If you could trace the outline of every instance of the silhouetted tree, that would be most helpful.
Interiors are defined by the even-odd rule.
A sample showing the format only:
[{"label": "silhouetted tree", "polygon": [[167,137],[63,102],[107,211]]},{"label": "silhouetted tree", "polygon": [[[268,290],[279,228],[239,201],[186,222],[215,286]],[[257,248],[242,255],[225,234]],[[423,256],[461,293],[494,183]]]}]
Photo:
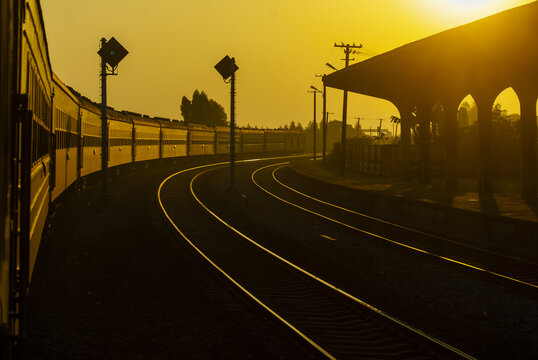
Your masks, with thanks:
[{"label": "silhouetted tree", "polygon": [[191,103],[191,102],[187,97],[183,96],[181,103],[180,110],[181,108],[181,113],[186,124],[187,123],[192,122]]},{"label": "silhouetted tree", "polygon": [[501,104],[499,103],[495,103],[493,108],[492,111],[492,121],[504,122],[508,121],[507,120],[508,111],[505,109],[503,109]]},{"label": "silhouetted tree", "polygon": [[510,116],[507,110],[502,108],[502,104],[496,103],[493,108],[492,113],[492,140],[494,145],[505,149],[507,146],[518,147],[520,140],[520,116],[514,114]]},{"label": "silhouetted tree", "polygon": [[297,124],[297,128],[296,129],[300,131],[303,131],[303,127],[301,123],[300,122]]},{"label": "silhouetted tree", "polygon": [[194,123],[201,124],[213,127],[216,126],[228,126],[227,116],[222,106],[212,99],[209,99],[206,93],[195,90],[192,97],[192,101],[187,98],[184,95],[181,102],[181,113],[186,123]]},{"label": "silhouetted tree", "polygon": [[296,130],[296,126],[294,121],[291,121],[289,128],[291,130]]}]

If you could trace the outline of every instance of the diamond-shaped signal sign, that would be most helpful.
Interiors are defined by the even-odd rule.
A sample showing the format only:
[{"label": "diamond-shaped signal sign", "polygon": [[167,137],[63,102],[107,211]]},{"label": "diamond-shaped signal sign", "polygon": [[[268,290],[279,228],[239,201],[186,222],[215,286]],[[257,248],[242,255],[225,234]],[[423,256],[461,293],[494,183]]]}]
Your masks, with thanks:
[{"label": "diamond-shaped signal sign", "polygon": [[119,63],[128,53],[128,52],[113,36],[104,44],[98,52],[102,59],[114,69]]},{"label": "diamond-shaped signal sign", "polygon": [[215,65],[215,69],[219,72],[224,79],[225,80],[232,76],[238,69],[238,67],[235,63],[235,59],[230,58],[227,54],[219,63]]}]

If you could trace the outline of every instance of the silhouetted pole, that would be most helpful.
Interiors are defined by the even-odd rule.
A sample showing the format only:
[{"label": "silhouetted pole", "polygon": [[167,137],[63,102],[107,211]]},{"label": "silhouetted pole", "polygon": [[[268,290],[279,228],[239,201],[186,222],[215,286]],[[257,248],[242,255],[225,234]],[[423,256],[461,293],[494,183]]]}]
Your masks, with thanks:
[{"label": "silhouetted pole", "polygon": [[[101,149],[101,163],[102,167],[101,171],[102,177],[102,191],[105,195],[107,191],[108,150],[109,141],[108,136],[107,111],[107,75],[118,75],[115,71],[119,63],[129,52],[113,37],[108,40],[108,41],[104,38],[101,39],[101,46],[99,51],[97,52],[101,59],[101,131]],[[111,72],[107,73],[107,64],[112,68]]]},{"label": "silhouetted pole", "polygon": [[[231,84],[230,97],[231,101],[230,116],[230,186],[233,187],[234,185],[235,160],[235,70],[231,77]],[[232,58],[233,65],[235,66],[235,58]]]},{"label": "silhouetted pole", "polygon": [[316,159],[316,139],[317,131],[316,112],[316,103],[317,93],[315,90],[313,95],[314,97],[314,105],[313,124],[314,131],[313,134],[313,156],[314,162]]},{"label": "silhouetted pole", "polygon": [[316,104],[316,98],[317,92],[322,92],[313,86],[310,88],[314,90],[312,91],[308,91],[314,94],[314,106],[313,125],[314,132],[313,137],[313,159],[316,160],[316,155],[317,145],[316,141],[317,135],[316,136],[317,130],[316,113],[317,109]]},{"label": "silhouetted pole", "polygon": [[326,87],[324,84],[323,93],[323,125],[322,123],[323,130],[322,151],[322,160],[325,165],[326,157],[326,150],[327,130],[327,119],[328,115],[326,111]]},{"label": "silhouetted pole", "polygon": [[235,62],[235,58],[231,58],[227,55],[218,63],[214,67],[220,74],[225,82],[227,82],[226,80],[231,77],[230,102],[231,100],[230,113],[230,181],[230,187],[234,186],[235,155],[235,73],[238,69],[238,68]]},{"label": "silhouetted pole", "polygon": [[381,136],[382,127],[382,123],[383,119],[382,118],[378,119],[380,120],[380,122],[378,130],[378,144],[380,144]]},{"label": "silhouetted pole", "polygon": [[[340,175],[345,175],[346,155],[346,137],[347,115],[347,102],[348,94],[347,90],[344,90],[343,103],[342,125],[341,148],[341,158]],[[348,67],[350,59],[349,56],[351,52],[355,49],[362,48],[362,44],[357,45],[345,44],[338,45],[335,42],[334,47],[339,47],[344,48],[345,58],[345,67]]]},{"label": "silhouetted pole", "polygon": [[[108,137],[107,114],[107,83],[106,79],[107,75],[106,67],[106,63],[105,59],[101,56],[101,111],[102,143],[101,159],[102,171],[102,192],[105,193],[107,192],[107,181],[108,159]],[[107,41],[104,37],[101,40],[101,48],[103,48]]]}]

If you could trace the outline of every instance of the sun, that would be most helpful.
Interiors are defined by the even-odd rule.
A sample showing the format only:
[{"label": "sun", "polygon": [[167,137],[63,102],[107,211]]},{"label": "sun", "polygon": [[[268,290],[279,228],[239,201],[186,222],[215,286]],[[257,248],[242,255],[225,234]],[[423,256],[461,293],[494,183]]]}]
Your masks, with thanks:
[{"label": "sun", "polygon": [[491,0],[438,0],[439,3],[444,3],[448,6],[456,9],[467,10],[476,10],[488,8],[488,7],[499,3],[499,1]]}]

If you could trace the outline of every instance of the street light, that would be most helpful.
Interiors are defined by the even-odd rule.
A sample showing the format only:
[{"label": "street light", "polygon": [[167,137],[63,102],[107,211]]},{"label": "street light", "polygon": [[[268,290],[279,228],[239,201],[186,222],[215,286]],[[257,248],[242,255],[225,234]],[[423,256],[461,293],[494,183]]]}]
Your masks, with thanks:
[{"label": "street light", "polygon": [[309,92],[314,94],[314,107],[313,128],[313,156],[314,162],[316,159],[316,153],[317,149],[316,144],[316,135],[317,131],[316,114],[316,94],[319,93],[324,93],[312,85],[310,88],[314,91],[309,91]]},{"label": "street light", "polygon": [[327,66],[332,69],[336,71],[338,71],[338,69],[329,63],[327,61],[326,66]]}]

